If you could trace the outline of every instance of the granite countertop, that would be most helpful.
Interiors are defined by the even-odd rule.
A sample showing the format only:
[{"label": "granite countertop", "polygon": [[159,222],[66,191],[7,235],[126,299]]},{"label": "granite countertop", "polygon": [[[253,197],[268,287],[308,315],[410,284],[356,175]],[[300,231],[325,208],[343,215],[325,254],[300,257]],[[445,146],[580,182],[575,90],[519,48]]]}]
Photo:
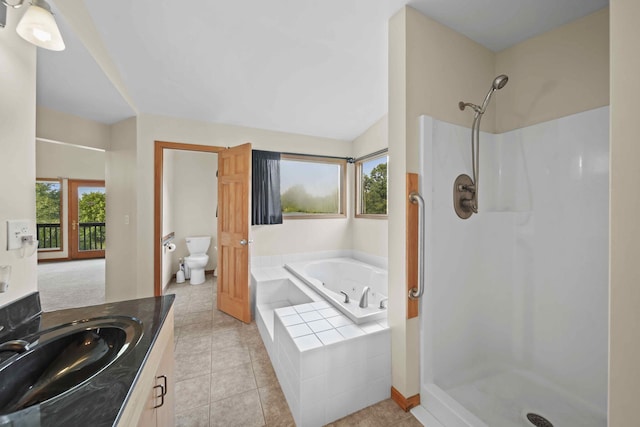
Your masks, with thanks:
[{"label": "granite countertop", "polygon": [[106,316],[129,316],[137,318],[142,322],[143,334],[139,342],[135,347],[89,381],[70,392],[54,398],[44,403],[10,414],[0,416],[0,427],[10,426],[14,427],[31,426],[112,426],[117,423],[127,401],[134,384],[147,358],[174,300],[174,295],[146,298],[43,313],[39,316],[39,330],[45,330],[54,326],[82,319]]}]

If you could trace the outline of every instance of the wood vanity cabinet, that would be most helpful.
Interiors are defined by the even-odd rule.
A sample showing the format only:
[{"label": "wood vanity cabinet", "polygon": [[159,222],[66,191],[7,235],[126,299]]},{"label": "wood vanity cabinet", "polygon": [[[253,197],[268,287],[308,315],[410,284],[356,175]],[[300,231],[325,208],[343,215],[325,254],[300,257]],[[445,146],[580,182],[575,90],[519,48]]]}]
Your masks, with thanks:
[{"label": "wood vanity cabinet", "polygon": [[118,427],[173,427],[175,423],[174,416],[175,411],[174,390],[175,386],[174,363],[174,316],[172,307],[166,318],[161,331],[133,390],[128,403],[118,423]]}]

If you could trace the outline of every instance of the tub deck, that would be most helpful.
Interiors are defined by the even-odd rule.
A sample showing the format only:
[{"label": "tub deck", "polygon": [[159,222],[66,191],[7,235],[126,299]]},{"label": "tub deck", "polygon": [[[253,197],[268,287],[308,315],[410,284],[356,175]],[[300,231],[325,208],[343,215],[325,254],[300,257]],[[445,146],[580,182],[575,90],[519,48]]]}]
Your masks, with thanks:
[{"label": "tub deck", "polygon": [[252,270],[252,279],[256,288],[256,323],[297,426],[307,427],[322,426],[380,401],[389,398],[391,387],[391,342],[390,331],[386,319],[357,325],[283,267]]}]

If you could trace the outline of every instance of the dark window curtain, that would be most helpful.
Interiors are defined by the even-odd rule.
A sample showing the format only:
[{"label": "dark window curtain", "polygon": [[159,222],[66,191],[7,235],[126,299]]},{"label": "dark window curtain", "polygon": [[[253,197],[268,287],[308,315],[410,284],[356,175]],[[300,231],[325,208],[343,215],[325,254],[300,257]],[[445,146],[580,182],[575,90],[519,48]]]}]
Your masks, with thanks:
[{"label": "dark window curtain", "polygon": [[264,151],[254,150],[252,152],[252,225],[271,224],[282,224],[283,220],[281,204],[280,189],[280,153]]}]

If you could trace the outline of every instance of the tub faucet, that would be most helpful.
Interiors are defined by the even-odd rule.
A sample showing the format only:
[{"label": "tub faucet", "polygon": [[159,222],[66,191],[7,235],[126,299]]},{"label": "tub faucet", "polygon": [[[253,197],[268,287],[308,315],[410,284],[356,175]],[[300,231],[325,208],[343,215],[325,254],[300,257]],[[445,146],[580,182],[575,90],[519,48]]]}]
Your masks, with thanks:
[{"label": "tub faucet", "polygon": [[361,298],[360,297],[359,307],[364,308],[368,307],[368,295],[370,288],[367,286],[365,286],[363,290]]},{"label": "tub faucet", "polygon": [[345,298],[344,303],[348,303],[350,302],[349,297],[349,296],[345,291],[341,291],[339,292],[345,296]]}]

